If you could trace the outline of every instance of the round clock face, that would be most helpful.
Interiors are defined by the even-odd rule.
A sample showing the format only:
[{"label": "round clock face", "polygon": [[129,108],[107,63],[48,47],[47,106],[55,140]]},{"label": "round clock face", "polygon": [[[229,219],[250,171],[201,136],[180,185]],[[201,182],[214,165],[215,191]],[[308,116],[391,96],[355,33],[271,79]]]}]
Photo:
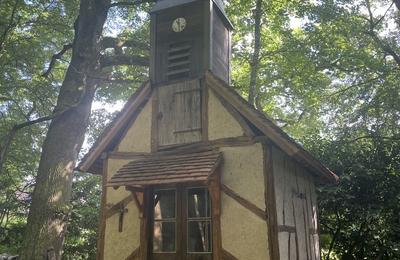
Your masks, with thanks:
[{"label": "round clock face", "polygon": [[173,21],[172,26],[172,30],[175,32],[181,32],[185,29],[186,25],[186,21],[185,18],[184,18],[180,17],[182,18],[177,18]]}]

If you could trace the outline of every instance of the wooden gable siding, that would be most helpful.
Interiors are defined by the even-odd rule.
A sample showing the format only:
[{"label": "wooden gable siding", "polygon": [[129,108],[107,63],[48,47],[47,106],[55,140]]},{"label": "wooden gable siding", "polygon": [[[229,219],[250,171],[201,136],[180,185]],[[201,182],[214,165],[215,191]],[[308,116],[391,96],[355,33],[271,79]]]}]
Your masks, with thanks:
[{"label": "wooden gable siding", "polygon": [[317,205],[314,182],[310,175],[297,163],[292,160],[277,147],[273,146],[272,152],[274,180],[274,188],[275,192],[278,230],[279,250],[281,259],[320,260],[317,214]]},{"label": "wooden gable siding", "polygon": [[161,86],[157,88],[157,95],[158,105],[156,114],[153,114],[157,119],[156,131],[158,132],[157,137],[159,146],[170,145],[184,143],[197,142],[202,139],[201,110],[201,93],[200,82],[197,78],[196,80],[186,81],[181,82],[166,86]]}]

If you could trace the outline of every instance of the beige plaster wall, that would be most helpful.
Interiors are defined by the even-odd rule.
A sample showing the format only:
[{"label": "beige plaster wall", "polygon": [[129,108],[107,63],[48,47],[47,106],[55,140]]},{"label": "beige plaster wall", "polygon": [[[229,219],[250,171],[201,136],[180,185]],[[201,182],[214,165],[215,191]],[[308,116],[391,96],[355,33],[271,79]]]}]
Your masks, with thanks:
[{"label": "beige plaster wall", "polygon": [[263,149],[261,144],[257,143],[249,146],[231,147],[224,147],[220,149],[223,153],[224,160],[222,166],[222,182],[244,198],[257,206],[261,209],[265,209],[264,184],[263,161]]},{"label": "beige plaster wall", "polygon": [[223,138],[243,136],[244,132],[241,126],[236,120],[227,110],[211,90],[209,90],[208,93],[209,97],[208,98],[208,134],[209,140],[213,140]]},{"label": "beige plaster wall", "polygon": [[[222,240],[223,248],[241,260],[250,260],[269,259],[268,238],[268,231],[267,222],[263,220],[231,198],[223,193],[222,198],[222,207],[221,222]],[[222,175],[222,183],[226,185],[242,197],[254,204],[261,209],[265,210],[263,162],[263,149],[261,144],[254,144],[254,145],[235,147],[227,147],[221,148],[224,158],[221,171]]]},{"label": "beige plaster wall", "polygon": [[128,212],[124,216],[123,229],[122,233],[118,231],[119,221],[119,214],[115,214],[107,219],[105,233],[104,256],[104,260],[125,260],[140,244],[140,229],[139,214],[136,206],[132,200],[127,206]]},{"label": "beige plaster wall", "polygon": [[122,139],[119,145],[117,150],[120,152],[151,152],[151,127],[152,105],[152,99],[150,98],[141,111],[134,122],[125,135]]},{"label": "beige plaster wall", "polygon": [[[113,187],[108,187],[107,190],[107,196],[106,194],[107,199],[107,203],[109,203],[113,204],[117,203],[131,194],[130,192],[126,191],[124,187],[120,187],[117,189],[111,188]],[[109,159],[108,161],[107,182],[111,177],[116,174],[117,170],[121,168],[124,165],[130,162],[132,160],[126,159]]]},{"label": "beige plaster wall", "polygon": [[262,259],[265,260],[269,259],[267,223],[258,217],[231,198],[224,194],[222,194],[222,208],[221,223],[222,243],[222,247],[230,253],[240,260],[258,260]]},{"label": "beige plaster wall", "polygon": [[[134,202],[132,200],[127,206],[128,211],[124,216],[123,229],[122,233],[118,231],[119,221],[119,214],[115,214],[106,220],[105,234],[104,255],[104,260],[123,260],[133,252],[140,244],[140,225],[139,212]],[[131,194],[130,192],[126,191],[124,187],[120,187],[117,189],[111,188],[107,188],[106,198],[107,198],[106,204],[110,206],[114,205]],[[131,160],[109,159],[108,164],[108,174],[107,179],[110,179],[115,174],[118,169],[130,161]]]}]

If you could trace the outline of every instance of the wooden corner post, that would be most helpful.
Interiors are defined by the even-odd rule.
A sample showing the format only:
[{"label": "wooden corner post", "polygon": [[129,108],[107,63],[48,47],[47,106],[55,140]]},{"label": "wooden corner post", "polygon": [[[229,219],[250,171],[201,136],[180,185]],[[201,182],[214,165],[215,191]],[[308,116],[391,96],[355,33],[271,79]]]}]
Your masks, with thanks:
[{"label": "wooden corner post", "polygon": [[278,230],[276,204],[274,178],[273,166],[272,149],[272,145],[269,141],[263,142],[264,166],[264,175],[265,193],[264,191],[265,199],[267,216],[268,232],[268,238],[270,255],[270,259],[280,259],[279,249]]},{"label": "wooden corner post", "polygon": [[220,179],[220,175],[217,168],[215,173],[211,176],[208,183],[208,187],[211,198],[212,204],[212,218],[213,250],[213,260],[218,260],[222,259],[222,248],[221,227],[221,223],[220,219],[221,215],[221,196]]}]

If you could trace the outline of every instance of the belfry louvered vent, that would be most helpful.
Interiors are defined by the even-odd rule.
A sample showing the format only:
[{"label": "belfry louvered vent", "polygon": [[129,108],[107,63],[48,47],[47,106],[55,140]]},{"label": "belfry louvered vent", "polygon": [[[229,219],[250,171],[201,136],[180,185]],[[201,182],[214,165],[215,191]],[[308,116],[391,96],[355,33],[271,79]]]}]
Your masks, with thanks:
[{"label": "belfry louvered vent", "polygon": [[191,58],[190,60],[191,52],[191,45],[187,42],[181,42],[179,43],[173,43],[168,46],[167,65],[166,75],[169,80],[174,80],[182,78],[186,78],[190,76]]}]

